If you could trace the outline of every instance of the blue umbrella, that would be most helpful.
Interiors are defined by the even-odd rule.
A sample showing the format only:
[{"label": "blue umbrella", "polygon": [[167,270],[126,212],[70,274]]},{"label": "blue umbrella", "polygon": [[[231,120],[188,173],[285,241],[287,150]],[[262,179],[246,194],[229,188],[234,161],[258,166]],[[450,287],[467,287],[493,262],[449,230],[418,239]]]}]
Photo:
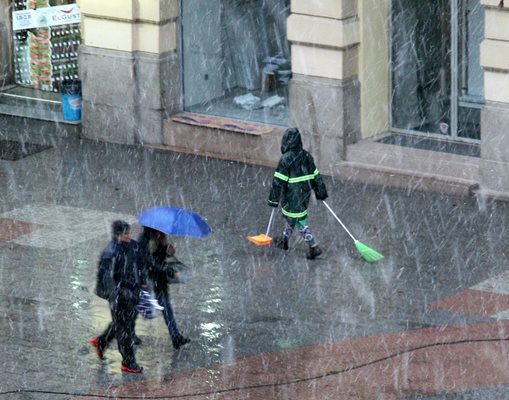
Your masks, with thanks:
[{"label": "blue umbrella", "polygon": [[143,211],[138,216],[139,223],[143,226],[152,228],[170,235],[179,236],[187,236],[202,237],[212,232],[212,230],[202,217],[195,213],[181,208],[166,206],[156,206]]}]

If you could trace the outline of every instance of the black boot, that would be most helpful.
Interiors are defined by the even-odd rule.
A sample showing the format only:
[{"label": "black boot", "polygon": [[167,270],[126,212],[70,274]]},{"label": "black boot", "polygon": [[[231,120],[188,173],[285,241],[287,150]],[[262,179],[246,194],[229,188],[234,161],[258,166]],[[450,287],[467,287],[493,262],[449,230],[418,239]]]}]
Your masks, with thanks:
[{"label": "black boot", "polygon": [[320,255],[322,254],[322,250],[320,249],[318,245],[314,245],[316,246],[310,246],[307,255],[307,259],[308,259],[312,260],[316,258]]},{"label": "black boot", "polygon": [[181,347],[190,342],[191,340],[181,335],[180,336],[173,338],[172,337],[172,341],[173,347],[177,350]]},{"label": "black boot", "polygon": [[284,236],[280,236],[273,239],[276,246],[277,247],[284,250],[288,250],[289,248],[289,241],[288,237]]}]

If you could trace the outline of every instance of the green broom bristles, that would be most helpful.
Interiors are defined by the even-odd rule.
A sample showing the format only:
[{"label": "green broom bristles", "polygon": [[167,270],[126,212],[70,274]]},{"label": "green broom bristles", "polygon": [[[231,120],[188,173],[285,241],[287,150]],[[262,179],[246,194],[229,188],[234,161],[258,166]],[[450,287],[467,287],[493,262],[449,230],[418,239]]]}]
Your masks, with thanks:
[{"label": "green broom bristles", "polygon": [[380,260],[384,258],[384,256],[373,249],[358,241],[355,241],[355,246],[360,254],[366,262],[372,263]]}]

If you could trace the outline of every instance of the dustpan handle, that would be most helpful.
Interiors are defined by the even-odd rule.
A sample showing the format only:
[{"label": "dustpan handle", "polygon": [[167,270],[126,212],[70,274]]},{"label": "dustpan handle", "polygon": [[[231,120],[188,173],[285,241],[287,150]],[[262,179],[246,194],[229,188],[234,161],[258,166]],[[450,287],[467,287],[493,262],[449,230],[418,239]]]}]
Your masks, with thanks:
[{"label": "dustpan handle", "polygon": [[275,208],[272,208],[272,210],[269,221],[266,233],[266,236],[270,235],[269,234],[270,229],[272,222],[275,210]]},{"label": "dustpan handle", "polygon": [[343,223],[337,216],[327,203],[324,200],[323,202],[324,204],[327,208],[332,214],[335,218],[341,225],[352,239],[355,242],[357,242],[356,238],[353,236]]}]

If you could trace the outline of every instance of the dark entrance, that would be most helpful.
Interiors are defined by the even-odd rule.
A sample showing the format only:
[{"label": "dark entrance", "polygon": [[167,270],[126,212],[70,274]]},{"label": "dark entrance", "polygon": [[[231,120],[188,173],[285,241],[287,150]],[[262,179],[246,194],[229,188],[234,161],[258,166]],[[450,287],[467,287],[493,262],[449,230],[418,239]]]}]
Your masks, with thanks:
[{"label": "dark entrance", "polygon": [[181,2],[182,22],[183,98],[185,111],[278,125],[286,125],[288,120],[288,82],[291,76],[290,53],[290,46],[286,38],[286,21],[290,12],[290,0],[185,0]]}]

